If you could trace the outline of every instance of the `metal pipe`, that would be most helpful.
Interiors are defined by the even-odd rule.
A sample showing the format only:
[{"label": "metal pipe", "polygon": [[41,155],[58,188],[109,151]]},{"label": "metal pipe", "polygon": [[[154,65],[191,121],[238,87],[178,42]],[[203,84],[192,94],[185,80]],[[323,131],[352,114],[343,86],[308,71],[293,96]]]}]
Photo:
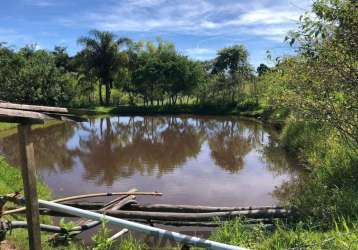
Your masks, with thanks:
[{"label": "metal pipe", "polygon": [[183,234],[149,226],[134,222],[101,214],[72,207],[43,200],[39,200],[40,207],[42,207],[56,211],[71,214],[76,216],[99,221],[105,221],[110,224],[119,226],[127,228],[133,230],[159,237],[163,237],[171,239],[177,242],[188,244],[193,246],[202,247],[207,249],[218,250],[246,250],[248,249],[239,247],[208,240],[202,239],[197,237],[185,235]]}]

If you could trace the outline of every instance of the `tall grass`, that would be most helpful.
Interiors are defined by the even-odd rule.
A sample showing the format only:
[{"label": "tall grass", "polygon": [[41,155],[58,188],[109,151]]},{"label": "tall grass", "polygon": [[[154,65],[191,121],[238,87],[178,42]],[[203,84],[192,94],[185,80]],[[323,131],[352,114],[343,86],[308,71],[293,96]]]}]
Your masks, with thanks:
[{"label": "tall grass", "polygon": [[236,219],[222,225],[211,237],[210,239],[252,249],[264,250],[269,249],[281,250],[286,249],[352,249],[350,250],[358,249],[358,229],[357,225],[349,226],[345,220],[338,221],[332,229],[323,231],[318,227],[313,224],[310,224],[306,222],[288,226],[279,222],[275,226],[275,230],[268,229],[262,225],[257,225],[249,228],[245,223],[245,221],[240,219]]},{"label": "tall grass", "polygon": [[[4,194],[11,193],[19,191],[23,191],[23,187],[21,174],[20,169],[9,165],[4,158],[0,157],[0,194]],[[38,194],[40,198],[46,199],[50,198],[51,194],[51,193],[48,187],[40,180],[37,181],[37,186]]]},{"label": "tall grass", "polygon": [[303,180],[299,183],[292,199],[291,204],[307,214],[312,216],[322,223],[324,222],[331,223],[334,219],[342,217],[352,220],[358,215],[358,155],[338,133],[324,126],[317,124],[290,120],[287,124],[282,134],[282,142],[285,147],[292,151],[297,151],[310,170],[309,178]]}]

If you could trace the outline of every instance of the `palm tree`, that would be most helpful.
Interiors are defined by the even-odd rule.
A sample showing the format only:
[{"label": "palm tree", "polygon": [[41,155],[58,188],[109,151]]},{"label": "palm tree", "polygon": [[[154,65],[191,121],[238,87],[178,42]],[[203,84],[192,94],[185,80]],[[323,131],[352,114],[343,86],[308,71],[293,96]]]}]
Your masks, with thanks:
[{"label": "palm tree", "polygon": [[110,102],[111,88],[113,87],[113,83],[115,75],[118,71],[121,65],[123,65],[123,58],[120,54],[120,50],[123,45],[131,43],[128,38],[124,38],[116,39],[115,33],[104,31],[93,30],[89,32],[89,36],[82,37],[78,39],[78,43],[85,47],[83,53],[86,59],[86,62],[91,69],[93,69],[99,80],[99,94],[100,104],[103,105],[102,92],[102,85],[105,85],[106,89],[106,98],[105,102],[108,106]]}]

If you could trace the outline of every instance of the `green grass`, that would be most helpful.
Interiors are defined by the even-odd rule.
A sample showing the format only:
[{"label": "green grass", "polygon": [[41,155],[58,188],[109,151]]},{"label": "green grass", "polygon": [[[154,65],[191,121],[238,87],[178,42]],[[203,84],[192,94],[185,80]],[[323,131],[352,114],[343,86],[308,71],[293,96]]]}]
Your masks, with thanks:
[{"label": "green grass", "polygon": [[358,215],[358,187],[357,183],[358,177],[358,156],[357,152],[354,148],[350,147],[348,143],[334,131],[321,125],[294,121],[290,121],[284,130],[282,136],[282,140],[285,146],[291,150],[297,150],[301,158],[305,160],[306,165],[310,170],[309,178],[297,184],[296,189],[291,201],[292,206],[298,207],[301,211],[312,216],[322,223],[325,222],[330,223],[330,220],[342,217],[352,219]]},{"label": "green grass", "polygon": [[[20,169],[9,165],[4,159],[0,157],[0,194],[7,194],[16,192],[23,191],[23,187]],[[7,239],[16,246],[17,249],[28,249],[27,242],[27,231],[22,229],[14,230],[10,235],[9,233]],[[37,188],[39,197],[43,199],[48,199],[51,197],[51,193],[48,187],[39,179],[37,182]],[[20,220],[24,219],[24,216],[19,215],[14,218],[7,216],[6,219],[11,219]],[[49,218],[43,217],[41,221],[49,222]]]},{"label": "green grass", "polygon": [[[0,157],[0,194],[4,194],[11,193],[18,191],[23,191],[23,188],[21,174],[20,169],[9,165],[4,159]],[[47,186],[40,180],[38,180],[37,183],[37,188],[39,197],[44,199],[48,199],[51,197],[51,193]]]},{"label": "green grass", "polygon": [[16,128],[17,124],[11,123],[1,123],[0,121],[0,132],[3,131],[11,129]]},{"label": "green grass", "polygon": [[265,228],[264,225],[257,225],[253,227],[248,227],[243,220],[235,219],[222,225],[211,237],[211,239],[217,241],[252,249],[273,249],[277,250],[290,249],[349,249],[358,249],[358,224],[348,226],[346,221],[342,220],[336,223],[334,228],[325,231],[314,225],[310,225],[306,222],[304,223],[296,223],[295,225],[285,226],[279,222],[275,226],[275,230]]},{"label": "green grass", "polygon": [[176,115],[183,114],[206,115],[239,115],[243,114],[252,117],[256,117],[260,116],[260,113],[255,113],[256,110],[253,108],[248,109],[246,106],[242,106],[234,104],[217,105],[209,104],[176,104],[178,105],[148,106],[139,105],[137,106],[102,106],[86,107],[98,114],[127,115]]}]

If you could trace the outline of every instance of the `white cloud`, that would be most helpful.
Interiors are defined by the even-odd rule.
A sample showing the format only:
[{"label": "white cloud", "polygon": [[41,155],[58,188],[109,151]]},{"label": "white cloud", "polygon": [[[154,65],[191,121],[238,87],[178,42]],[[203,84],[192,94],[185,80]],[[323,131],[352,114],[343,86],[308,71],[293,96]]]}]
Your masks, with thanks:
[{"label": "white cloud", "polygon": [[189,48],[185,50],[185,55],[186,53],[189,57],[201,60],[206,60],[211,58],[215,55],[216,51],[215,49],[205,48],[195,47],[197,48]]},{"label": "white cloud", "polygon": [[[288,30],[294,28],[299,16],[303,11],[295,6],[280,1],[270,0],[254,1],[243,3],[238,3],[234,0],[222,1],[206,0],[129,0],[116,2],[79,15],[81,20],[78,20],[78,16],[73,19],[62,19],[58,21],[65,25],[86,25],[91,28],[115,31],[134,32],[166,32],[195,35],[238,35],[242,34],[259,36],[265,38],[273,40],[282,40]],[[306,4],[309,0],[301,0]]]},{"label": "white cloud", "polygon": [[267,39],[279,42],[282,42],[289,31],[292,30],[293,26],[289,25],[285,24],[287,25],[268,25],[259,27],[255,27],[257,28],[251,30],[251,29],[242,32],[245,33],[251,34],[253,35],[265,37]]},{"label": "white cloud", "polygon": [[196,47],[198,48],[190,48],[185,50],[186,53],[193,56],[203,55],[215,53],[215,50],[206,48],[200,48]]},{"label": "white cloud", "polygon": [[230,21],[229,23],[233,25],[240,25],[263,24],[279,24],[297,22],[300,15],[300,12],[288,10],[272,9],[256,9],[258,10],[253,10],[243,14],[238,18],[240,19]]}]

